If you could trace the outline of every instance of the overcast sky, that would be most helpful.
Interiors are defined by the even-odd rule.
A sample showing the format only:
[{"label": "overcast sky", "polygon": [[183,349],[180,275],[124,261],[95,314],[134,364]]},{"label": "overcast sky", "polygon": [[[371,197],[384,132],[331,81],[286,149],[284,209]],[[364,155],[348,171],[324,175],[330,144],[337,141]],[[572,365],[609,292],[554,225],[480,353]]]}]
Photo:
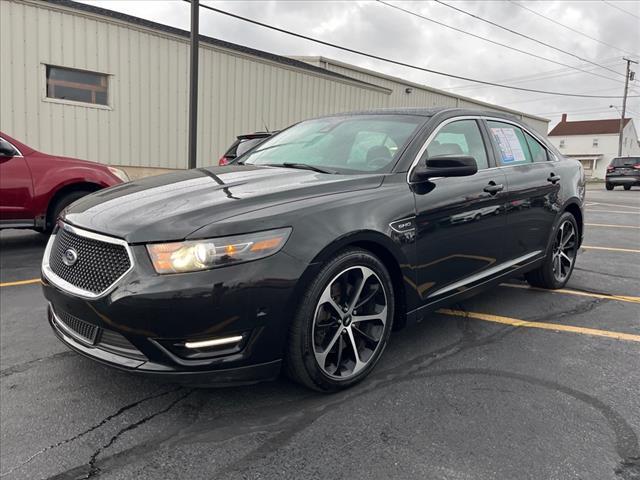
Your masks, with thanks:
[{"label": "overcast sky", "polygon": [[[543,1],[517,0],[521,5],[596,39],[604,44],[569,30],[516,5],[516,1],[442,1],[613,70],[618,74],[505,31],[433,1],[390,1],[395,5],[471,33],[556,61],[596,73],[609,79],[578,71],[483,41],[397,10],[375,1],[222,1],[200,0],[205,4],[320,39],[408,63],[458,75],[543,90],[622,96],[625,64],[622,57],[640,58],[640,0]],[[586,99],[561,97],[482,86],[389,64],[296,38],[201,9],[199,30],[205,35],[275,53],[292,56],[321,55],[475,98],[551,119],[551,127],[559,121],[562,112],[567,112],[570,119],[615,118],[620,114],[609,105],[621,108],[622,99]],[[85,2],[184,29],[189,29],[189,4],[179,0],[85,0]],[[640,98],[630,98],[626,107],[640,131]],[[637,80],[631,83],[630,95],[640,96],[640,68],[636,64]]]}]

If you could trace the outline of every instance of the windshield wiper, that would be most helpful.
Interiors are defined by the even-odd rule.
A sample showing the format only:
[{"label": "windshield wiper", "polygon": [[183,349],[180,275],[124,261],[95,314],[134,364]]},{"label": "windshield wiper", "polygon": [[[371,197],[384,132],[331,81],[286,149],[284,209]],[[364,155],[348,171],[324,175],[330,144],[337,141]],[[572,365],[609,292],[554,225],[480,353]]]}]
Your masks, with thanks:
[{"label": "windshield wiper", "polygon": [[318,167],[311,165],[303,163],[283,162],[285,163],[274,165],[275,166],[282,166],[288,168],[293,168],[309,170],[314,171],[319,173],[332,174],[337,174],[338,172],[334,170],[323,168]]}]

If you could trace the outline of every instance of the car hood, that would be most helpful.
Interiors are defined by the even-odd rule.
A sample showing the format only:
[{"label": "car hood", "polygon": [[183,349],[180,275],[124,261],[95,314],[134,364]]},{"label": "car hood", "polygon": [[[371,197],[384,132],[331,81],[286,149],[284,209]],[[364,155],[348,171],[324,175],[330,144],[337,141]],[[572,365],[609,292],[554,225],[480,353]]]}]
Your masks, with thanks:
[{"label": "car hood", "polygon": [[79,200],[70,206],[64,214],[64,220],[73,225],[93,231],[123,238],[130,243],[136,243],[180,240],[204,226],[238,215],[285,203],[292,203],[291,209],[304,207],[303,199],[378,187],[382,181],[383,175],[337,175],[317,173],[312,171],[275,167],[229,166],[195,169],[141,179],[96,192]]}]

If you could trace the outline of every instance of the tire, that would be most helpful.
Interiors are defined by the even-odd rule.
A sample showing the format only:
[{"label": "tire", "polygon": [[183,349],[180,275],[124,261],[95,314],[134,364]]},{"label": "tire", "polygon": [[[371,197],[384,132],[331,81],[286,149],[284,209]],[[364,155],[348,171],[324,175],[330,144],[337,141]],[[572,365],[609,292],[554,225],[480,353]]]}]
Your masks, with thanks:
[{"label": "tire", "polygon": [[627,191],[631,189],[631,185],[625,185],[623,186],[624,190],[626,190]]},{"label": "tire", "polygon": [[55,226],[55,223],[58,217],[63,210],[72,203],[81,198],[93,192],[84,190],[77,190],[68,193],[60,197],[49,211],[47,217],[45,229],[41,231],[41,233],[50,234]]},{"label": "tire", "polygon": [[606,190],[609,190],[610,191],[614,189],[614,185],[610,183],[607,182],[605,185]]},{"label": "tire", "polygon": [[[578,238],[579,232],[577,223],[575,218],[569,211],[562,214],[553,232],[551,247],[542,265],[524,275],[529,284],[535,287],[550,289],[556,289],[563,288],[568,281],[572,273],[576,261],[578,249]],[[558,253],[561,249],[563,253]],[[561,242],[560,237],[564,238]]]},{"label": "tire", "polygon": [[[370,252],[357,248],[350,248],[339,253],[327,262],[307,288],[301,300],[290,328],[285,362],[286,372],[291,379],[309,388],[324,392],[331,392],[350,387],[362,380],[372,371],[383,352],[392,329],[395,299],[392,280],[383,263]],[[367,278],[358,295],[354,294],[363,278]],[[345,304],[350,304],[351,308],[342,309]],[[366,316],[369,320],[357,319]]]}]

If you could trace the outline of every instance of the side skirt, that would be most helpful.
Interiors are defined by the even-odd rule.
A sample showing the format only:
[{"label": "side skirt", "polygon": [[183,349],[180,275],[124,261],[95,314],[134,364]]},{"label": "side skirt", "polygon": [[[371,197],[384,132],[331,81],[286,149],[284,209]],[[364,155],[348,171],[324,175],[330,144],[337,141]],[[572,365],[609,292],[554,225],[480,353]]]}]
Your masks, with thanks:
[{"label": "side skirt", "polygon": [[487,278],[483,281],[440,299],[435,300],[416,309],[407,313],[407,320],[406,325],[408,325],[421,322],[429,314],[438,309],[472,297],[499,284],[505,280],[525,273],[538,267],[544,261],[545,255],[515,268],[512,268],[498,275]]}]

